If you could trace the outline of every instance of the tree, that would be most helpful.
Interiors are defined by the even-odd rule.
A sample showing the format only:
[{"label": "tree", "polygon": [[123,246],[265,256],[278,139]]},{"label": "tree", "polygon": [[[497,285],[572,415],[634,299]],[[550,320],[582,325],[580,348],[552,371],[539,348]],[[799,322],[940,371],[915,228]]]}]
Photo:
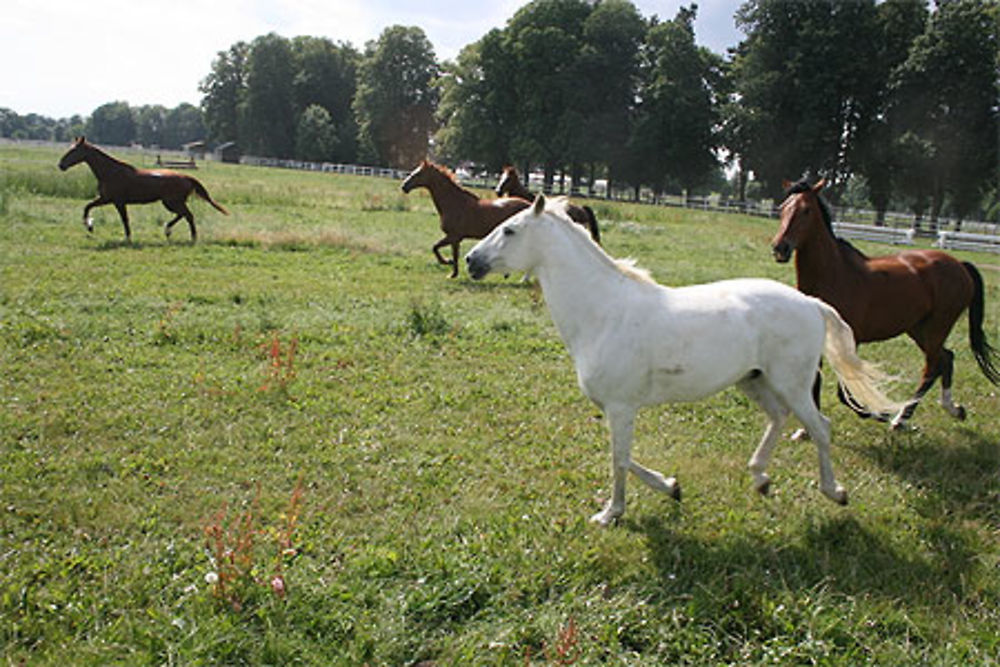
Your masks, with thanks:
[{"label": "tree", "polygon": [[747,35],[733,62],[734,89],[746,111],[741,118],[742,156],[745,166],[753,170],[771,197],[782,194],[781,181],[810,172],[822,172],[835,179],[849,174],[848,158],[865,110],[862,102],[869,97],[874,82],[870,65],[876,60],[877,21],[875,0],[844,2],[829,0],[795,3],[782,0],[748,0],[737,13],[737,23]]},{"label": "tree", "polygon": [[435,136],[435,149],[439,156],[452,162],[472,160],[495,172],[512,162],[511,142],[517,131],[516,118],[516,99],[512,94],[516,73],[509,66],[510,58],[502,32],[495,28],[478,41],[466,47],[460,52],[456,61],[445,63],[438,84],[440,92],[440,103],[437,113],[440,128]]},{"label": "tree", "polygon": [[[325,38],[307,37],[297,37],[292,42],[296,71],[293,83],[296,111],[301,126],[303,114],[313,105],[317,105],[326,111],[337,135],[330,145],[332,151],[323,158],[347,162],[356,160],[357,144],[357,127],[352,106],[356,92],[357,68],[360,56],[354,48],[347,44],[337,45]],[[297,136],[296,147],[302,145]],[[309,123],[316,122],[314,117]]]},{"label": "tree", "polygon": [[239,133],[241,144],[250,152],[265,156],[290,158],[294,152],[295,111],[293,82],[295,71],[291,43],[273,32],[255,39],[251,45],[246,64],[246,93]]},{"label": "tree", "polygon": [[930,209],[932,225],[936,222],[944,204],[946,195],[950,195],[953,213],[961,219],[978,206],[996,174],[998,155],[997,60],[999,7],[974,0],[952,0],[939,3],[924,32],[914,40],[907,59],[895,70],[893,82],[893,102],[889,115],[895,135],[906,139],[909,146],[920,146],[922,153],[933,159],[906,163],[906,189],[911,196],[917,194],[912,184],[930,185],[931,200]]},{"label": "tree", "polygon": [[246,96],[246,78],[247,62],[250,46],[241,40],[225,51],[219,52],[212,64],[211,72],[199,85],[199,90],[203,95],[201,106],[209,138],[215,142],[239,141],[239,115]]},{"label": "tree", "polygon": [[517,11],[508,23],[504,33],[509,66],[516,73],[510,93],[515,101],[516,132],[511,139],[512,158],[518,163],[541,164],[544,170],[546,190],[551,188],[555,169],[579,161],[583,129],[583,115],[588,91],[579,71],[580,57],[584,43],[584,24],[593,9],[585,0],[534,0]]},{"label": "tree", "polygon": [[168,111],[166,115],[163,130],[162,146],[166,148],[178,149],[187,143],[206,139],[206,129],[201,111],[196,107],[187,103],[183,103]]},{"label": "tree", "polygon": [[647,31],[647,25],[632,3],[625,0],[606,0],[596,5],[584,23],[583,29],[584,43],[578,68],[580,80],[587,83],[581,87],[585,92],[583,125],[575,136],[581,144],[575,152],[581,160],[591,164],[590,184],[593,185],[594,163],[602,163],[608,166],[609,188],[616,174],[622,171],[627,163],[627,145],[636,104],[636,83],[639,72],[639,59],[640,49]]},{"label": "tree", "polygon": [[131,144],[136,138],[136,126],[132,111],[127,102],[119,101],[102,105],[95,109],[87,123],[86,133],[93,142],[111,145],[125,146]]},{"label": "tree", "polygon": [[876,211],[876,225],[882,224],[891,199],[892,192],[901,177],[901,171],[916,164],[915,145],[904,148],[897,145],[889,119],[889,111],[893,100],[889,83],[892,72],[905,61],[914,39],[923,32],[927,16],[924,0],[887,0],[877,7],[878,34],[875,41],[876,57],[869,65],[873,79],[863,117],[858,124],[858,133],[849,159],[853,169],[864,176],[868,185],[870,200]]},{"label": "tree", "polygon": [[661,192],[668,183],[690,190],[704,183],[718,166],[714,153],[715,143],[713,128],[718,123],[713,101],[711,69],[713,65],[712,55],[696,46],[693,25],[696,14],[696,5],[689,8],[681,8],[675,19],[652,26],[646,37],[637,119],[629,144],[635,165],[632,171],[635,184],[644,183]]},{"label": "tree", "polygon": [[359,127],[360,148],[363,157],[379,164],[402,168],[409,167],[426,156],[430,137],[435,127],[435,112],[439,94],[432,84],[439,72],[432,46],[421,28],[415,27],[392,26],[384,30],[377,41],[368,42],[359,67],[358,86],[354,107]]},{"label": "tree", "polygon": [[299,118],[296,130],[296,158],[304,160],[318,162],[331,160],[337,151],[338,135],[330,113],[322,106],[314,104],[306,108]]},{"label": "tree", "polygon": [[136,141],[145,146],[163,146],[163,133],[167,112],[166,108],[161,105],[147,105],[135,109],[133,113],[136,127]]}]

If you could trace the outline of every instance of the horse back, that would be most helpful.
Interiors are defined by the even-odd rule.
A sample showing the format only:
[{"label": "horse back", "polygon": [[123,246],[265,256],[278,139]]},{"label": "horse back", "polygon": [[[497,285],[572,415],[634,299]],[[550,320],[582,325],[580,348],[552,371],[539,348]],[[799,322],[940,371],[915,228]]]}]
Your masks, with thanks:
[{"label": "horse back", "polygon": [[916,327],[933,315],[937,318],[953,322],[969,304],[973,295],[974,283],[962,263],[947,253],[937,250],[908,250],[895,254],[869,258],[855,280],[831,287],[824,293],[815,294],[835,307],[844,319],[853,329],[858,342],[870,342],[890,339]]},{"label": "horse back", "polygon": [[529,202],[516,198],[501,198],[491,200],[481,199],[474,201],[466,208],[456,215],[449,214],[441,216],[441,222],[442,230],[447,234],[464,238],[484,238],[497,226],[517,213],[531,206]]},{"label": "horse back", "polygon": [[111,199],[125,203],[149,203],[161,200],[169,201],[182,200],[188,196],[194,188],[193,180],[190,176],[167,170],[150,170],[138,169],[126,178],[101,184],[102,194]]}]

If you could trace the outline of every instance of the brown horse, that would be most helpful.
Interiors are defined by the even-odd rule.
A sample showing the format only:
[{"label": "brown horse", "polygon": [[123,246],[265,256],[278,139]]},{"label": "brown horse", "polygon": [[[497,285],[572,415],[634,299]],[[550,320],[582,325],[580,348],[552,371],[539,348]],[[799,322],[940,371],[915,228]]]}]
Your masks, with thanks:
[{"label": "brown horse", "polygon": [[[534,202],[534,196],[521,181],[515,166],[505,166],[494,192],[499,196],[508,196],[520,198],[530,202]],[[584,226],[589,232],[593,240],[597,243],[601,243],[599,227],[593,210],[588,206],[581,206],[573,204],[568,204],[565,211],[573,221]]]},{"label": "brown horse", "polygon": [[954,324],[964,310],[968,309],[970,346],[982,372],[994,385],[1000,384],[1000,373],[996,365],[996,352],[987,341],[983,328],[984,310],[984,287],[982,277],[974,265],[937,250],[912,250],[893,255],[868,258],[847,241],[835,237],[832,230],[830,211],[820,194],[826,180],[821,180],[813,186],[804,181],[784,184],[789,194],[781,207],[781,226],[771,245],[777,262],[788,262],[794,252],[798,288],[804,293],[818,297],[836,308],[853,330],[858,343],[885,340],[906,333],[920,348],[926,357],[923,375],[912,402],[892,420],[893,427],[899,428],[910,418],[918,403],[940,376],[942,384],[942,405],[954,418],[965,419],[965,409],[952,403],[951,390],[954,354],[944,346]]},{"label": "brown horse", "polygon": [[92,208],[109,204],[114,204],[120,216],[127,241],[131,241],[131,233],[126,205],[150,203],[159,201],[176,216],[164,226],[165,236],[170,237],[172,226],[183,217],[188,221],[192,243],[197,237],[194,216],[185,203],[192,191],[225,215],[229,213],[223,207],[214,201],[201,183],[191,176],[164,170],[147,170],[134,167],[109,155],[87,141],[81,136],[75,140],[71,147],[59,162],[59,168],[64,171],[81,162],[86,162],[98,180],[98,197],[86,205],[83,212],[84,223],[90,232],[94,228],[88,215]]},{"label": "brown horse", "polygon": [[[431,248],[439,263],[452,266],[451,278],[458,276],[458,262],[460,241],[466,238],[480,239],[486,236],[497,226],[509,217],[530,206],[530,202],[517,198],[503,198],[495,200],[485,200],[460,186],[451,171],[424,159],[402,183],[402,192],[407,193],[416,188],[423,187],[428,189],[439,215],[441,228],[445,236]],[[440,253],[440,248],[450,244],[452,251],[452,260],[446,260]]]}]

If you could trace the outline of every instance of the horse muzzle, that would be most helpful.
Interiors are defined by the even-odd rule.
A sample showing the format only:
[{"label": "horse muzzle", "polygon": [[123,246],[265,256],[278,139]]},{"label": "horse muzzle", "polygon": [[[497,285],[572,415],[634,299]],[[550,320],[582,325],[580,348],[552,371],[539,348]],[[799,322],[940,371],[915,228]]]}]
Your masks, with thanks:
[{"label": "horse muzzle", "polygon": [[469,275],[475,280],[480,280],[486,276],[491,270],[490,263],[480,256],[471,253],[465,257]]},{"label": "horse muzzle", "polygon": [[794,249],[791,244],[786,241],[782,241],[772,246],[772,253],[775,260],[779,263],[786,263],[790,260]]}]

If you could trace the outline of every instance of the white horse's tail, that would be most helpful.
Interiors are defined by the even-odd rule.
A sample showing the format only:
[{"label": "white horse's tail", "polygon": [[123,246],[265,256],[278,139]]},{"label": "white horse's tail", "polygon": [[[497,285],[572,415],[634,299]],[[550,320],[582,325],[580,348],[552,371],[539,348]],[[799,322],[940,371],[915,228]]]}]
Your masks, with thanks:
[{"label": "white horse's tail", "polygon": [[905,403],[900,403],[892,400],[885,395],[881,387],[889,381],[889,377],[872,364],[864,361],[858,356],[853,331],[834,308],[817,300],[826,325],[826,333],[824,354],[834,370],[848,400],[852,401],[856,407],[873,414],[887,416],[896,414],[905,407]]}]

